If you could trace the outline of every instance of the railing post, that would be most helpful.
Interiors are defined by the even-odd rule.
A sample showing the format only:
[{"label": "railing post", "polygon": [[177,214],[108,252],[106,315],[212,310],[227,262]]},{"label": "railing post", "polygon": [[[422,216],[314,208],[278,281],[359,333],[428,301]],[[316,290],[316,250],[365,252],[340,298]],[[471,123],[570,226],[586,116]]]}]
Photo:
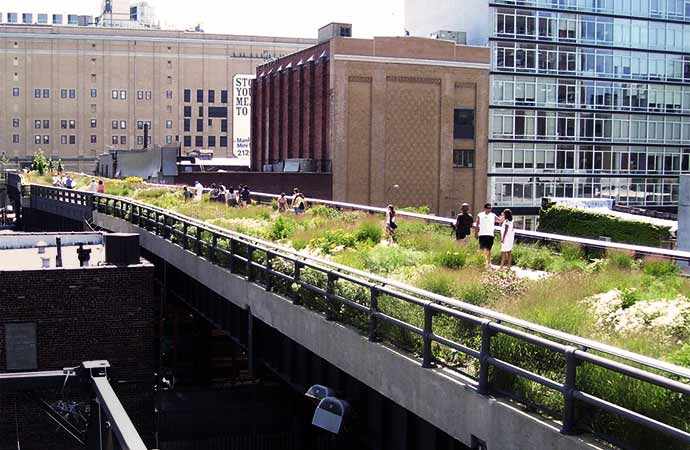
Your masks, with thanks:
[{"label": "railing post", "polygon": [[491,322],[488,319],[481,324],[481,332],[480,363],[478,382],[478,392],[483,395],[488,395],[490,391],[489,374],[489,367],[490,369],[489,359],[491,356],[491,338],[494,333],[491,327]]},{"label": "railing post", "polygon": [[335,302],[332,298],[335,294],[335,283],[337,279],[336,275],[331,272],[328,272],[327,277],[327,283],[325,300],[326,300],[326,321],[332,321],[336,320],[335,307]]},{"label": "railing post", "polygon": [[301,274],[302,263],[298,260],[294,260],[294,267],[293,284],[295,284],[295,288],[292,293],[293,302],[296,306],[301,304],[301,299],[299,293]]},{"label": "railing post", "polygon": [[273,256],[272,252],[268,251],[266,253],[265,288],[269,293],[273,288],[273,283],[272,266],[272,262]]},{"label": "railing post", "polygon": [[201,229],[197,224],[195,234],[196,243],[195,246],[195,254],[201,257],[202,251]]},{"label": "railing post", "polygon": [[231,273],[235,273],[235,250],[236,248],[234,239],[230,238],[229,243],[229,257],[228,268]]},{"label": "railing post", "polygon": [[561,433],[566,434],[573,434],[576,422],[576,407],[575,403],[574,392],[577,388],[576,374],[578,362],[575,353],[577,349],[573,347],[568,347],[565,352],[566,368],[566,372],[563,396],[564,394],[564,412]]},{"label": "railing post", "polygon": [[424,317],[423,338],[422,361],[422,368],[431,368],[433,360],[432,349],[432,341],[431,336],[433,332],[433,311],[427,303],[424,307]]},{"label": "railing post", "polygon": [[187,222],[183,222],[183,228],[182,233],[183,231],[183,236],[182,245],[185,250],[187,250],[189,246],[188,243],[188,224]]},{"label": "railing post", "polygon": [[255,249],[251,244],[247,244],[246,249],[246,260],[247,258],[246,265],[246,277],[248,281],[252,281],[254,280],[252,267],[253,260],[253,256]]},{"label": "railing post", "polygon": [[216,233],[212,233],[212,239],[209,251],[209,260],[211,263],[215,263],[216,257],[216,252],[218,241],[218,237]]},{"label": "railing post", "polygon": [[370,286],[370,295],[369,328],[369,333],[368,337],[370,341],[374,342],[378,342],[377,330],[378,332],[378,319],[376,315],[378,312],[378,297],[379,293],[377,288],[374,286]]}]

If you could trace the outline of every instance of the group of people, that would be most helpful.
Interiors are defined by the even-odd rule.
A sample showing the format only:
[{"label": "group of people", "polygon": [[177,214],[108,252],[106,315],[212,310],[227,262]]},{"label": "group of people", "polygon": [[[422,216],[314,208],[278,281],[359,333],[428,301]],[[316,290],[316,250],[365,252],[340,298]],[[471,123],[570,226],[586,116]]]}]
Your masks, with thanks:
[{"label": "group of people", "polygon": [[495,230],[496,225],[500,225],[501,259],[500,268],[510,268],[512,264],[512,252],[515,240],[515,232],[513,220],[513,215],[511,209],[505,209],[499,217],[495,214],[490,203],[486,203],[482,211],[478,213],[476,219],[471,216],[468,203],[462,203],[461,210],[452,226],[455,231],[456,239],[460,244],[465,244],[473,229],[474,235],[478,239],[480,250],[484,253],[487,265],[489,268],[491,260],[491,251],[494,245],[496,235]]},{"label": "group of people", "polygon": [[[306,210],[306,199],[303,193],[297,188],[293,188],[293,195],[289,207],[297,215],[303,214]],[[288,211],[288,199],[286,193],[282,192],[277,201],[278,210],[280,213],[284,213]]]},{"label": "group of people", "polygon": [[[500,216],[494,214],[490,203],[486,203],[475,219],[469,211],[469,204],[463,202],[460,212],[452,225],[457,242],[462,245],[466,244],[470,235],[474,232],[474,236],[478,239],[480,249],[485,255],[487,267],[490,267],[491,259],[491,251],[494,245],[496,235],[495,231],[496,225],[500,225],[501,253],[501,268],[510,268],[512,264],[512,252],[515,240],[515,231],[513,221],[513,215],[511,209],[505,209]],[[398,227],[396,220],[397,214],[394,205],[388,205],[386,210],[385,227],[389,243],[393,243],[395,238],[395,232]]]},{"label": "group of people", "polygon": [[57,175],[52,177],[52,183],[53,187],[58,187],[62,188],[73,189],[76,187],[76,183],[74,179],[69,175],[63,176]]}]

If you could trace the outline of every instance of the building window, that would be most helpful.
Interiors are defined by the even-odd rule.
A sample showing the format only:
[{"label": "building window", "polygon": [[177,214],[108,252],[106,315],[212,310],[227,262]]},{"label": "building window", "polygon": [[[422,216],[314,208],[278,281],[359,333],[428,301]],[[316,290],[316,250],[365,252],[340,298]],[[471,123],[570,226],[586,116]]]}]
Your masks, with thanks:
[{"label": "building window", "polygon": [[69,89],[69,98],[71,99],[75,99],[76,97],[76,90],[74,89]]},{"label": "building window", "polygon": [[183,141],[184,146],[187,147],[191,147],[191,136],[184,136]]},{"label": "building window", "polygon": [[474,168],[474,160],[475,150],[461,150],[455,149],[453,152],[453,163],[454,167],[470,168]]},{"label": "building window", "polygon": [[145,100],[150,101],[152,97],[152,95],[151,91],[146,91],[145,94]]},{"label": "building window", "polygon": [[19,128],[20,126],[20,119],[18,118],[13,118],[12,121],[12,127],[15,128]]},{"label": "building window", "polygon": [[67,124],[68,124],[67,120],[61,120],[60,125],[61,123],[61,129],[67,129]]},{"label": "building window", "polygon": [[90,127],[93,128],[97,128],[97,119],[93,118],[90,121]]},{"label": "building window", "polygon": [[44,89],[43,88],[42,93],[43,98],[50,98],[50,89]]},{"label": "building window", "polygon": [[4,323],[5,333],[5,340],[6,370],[11,371],[24,371],[37,369],[37,338],[36,323]]},{"label": "building window", "polygon": [[143,145],[143,136],[139,135],[135,137],[137,138],[136,139],[137,145]]},{"label": "building window", "polygon": [[227,147],[228,145],[228,140],[227,136],[220,136],[220,140],[219,138],[220,143],[220,147]]},{"label": "building window", "polygon": [[214,136],[209,136],[208,139],[208,146],[209,148],[217,146],[216,145],[216,137]]},{"label": "building window", "polygon": [[70,135],[69,138],[69,144],[71,145],[75,145],[76,143],[76,136],[74,135]]},{"label": "building window", "polygon": [[49,129],[50,127],[50,120],[43,120],[43,128],[45,129]]},{"label": "building window", "polygon": [[197,119],[196,130],[198,132],[203,132],[203,119]]},{"label": "building window", "polygon": [[120,99],[122,100],[126,100],[127,98],[127,91],[125,90],[120,90],[119,95]]},{"label": "building window", "polygon": [[61,135],[60,140],[62,145],[67,145],[68,141],[68,139],[67,135]]},{"label": "building window", "polygon": [[208,90],[208,103],[214,103],[215,101],[215,91],[213,90]]},{"label": "building window", "polygon": [[185,89],[184,92],[184,102],[187,103],[191,102],[191,90],[189,89]]},{"label": "building window", "polygon": [[119,136],[112,136],[112,144],[114,145],[118,145],[119,140],[118,137]]},{"label": "building window", "polygon": [[221,103],[226,104],[228,103],[228,91],[226,90],[221,90]]},{"label": "building window", "polygon": [[185,106],[184,109],[184,117],[191,117],[192,115],[192,111],[191,106]]},{"label": "building window", "polygon": [[35,144],[41,144],[41,135],[35,135],[34,138]]},{"label": "building window", "polygon": [[66,89],[61,89],[61,93],[60,96],[62,99],[66,99],[68,96],[68,90]]},{"label": "building window", "polygon": [[19,97],[20,95],[20,89],[15,87],[15,88],[12,89],[12,93],[13,97]]},{"label": "building window", "polygon": [[52,19],[52,24],[55,25],[62,25],[63,21],[63,16],[60,14],[53,14]]},{"label": "building window", "polygon": [[76,124],[75,120],[69,120],[69,129],[74,129],[76,128]]},{"label": "building window", "polygon": [[144,92],[140,90],[138,91],[137,92],[137,99],[139,100],[143,100],[144,98]]},{"label": "building window", "polygon": [[42,93],[41,89],[34,89],[34,98],[41,98],[41,93]]},{"label": "building window", "polygon": [[203,136],[196,136],[195,139],[195,146],[198,148],[202,148],[203,146]]},{"label": "building window", "polygon": [[17,134],[13,134],[12,136],[12,140],[13,144],[19,144],[20,142],[20,136]]},{"label": "building window", "polygon": [[126,145],[127,141],[127,137],[125,136],[120,136],[120,144],[122,145]]},{"label": "building window", "polygon": [[165,123],[165,127],[166,129],[170,129],[173,128],[173,124],[172,120],[166,120]]},{"label": "building window", "polygon": [[91,98],[96,98],[97,96],[97,89],[92,89],[91,88],[90,93]]},{"label": "building window", "polygon": [[475,127],[474,110],[470,109],[454,109],[454,139],[474,139],[474,131]]},{"label": "building window", "polygon": [[204,110],[203,106],[200,106],[198,109],[198,117],[203,117],[204,115]]},{"label": "building window", "polygon": [[48,135],[44,135],[43,138],[43,144],[48,145],[50,144],[50,136]]},{"label": "building window", "polygon": [[227,119],[221,119],[221,132],[226,133],[228,129],[228,123]]},{"label": "building window", "polygon": [[90,143],[93,144],[97,144],[97,135],[90,135]]},{"label": "building window", "polygon": [[22,16],[22,20],[23,24],[32,24],[33,22],[33,14],[29,13],[23,13]]},{"label": "building window", "polygon": [[186,132],[190,132],[191,130],[191,119],[187,118],[185,118],[184,121],[184,131]]},{"label": "building window", "polygon": [[36,129],[40,129],[42,128],[42,124],[41,120],[35,120],[34,123],[34,128]]},{"label": "building window", "polygon": [[48,16],[47,14],[39,13],[37,16],[37,23],[40,24],[48,24]]},{"label": "building window", "polygon": [[173,143],[173,136],[171,135],[166,135],[165,138],[165,142],[168,146],[169,145]]},{"label": "building window", "polygon": [[203,103],[204,92],[202,89],[198,89],[196,93],[196,99],[197,103]]},{"label": "building window", "polygon": [[113,100],[117,100],[119,95],[119,92],[117,90],[113,90],[112,93],[112,98]]},{"label": "building window", "polygon": [[127,122],[125,121],[120,121],[120,129],[127,129]]},{"label": "building window", "polygon": [[113,120],[112,123],[112,129],[118,129],[119,127],[119,121],[115,120]]}]

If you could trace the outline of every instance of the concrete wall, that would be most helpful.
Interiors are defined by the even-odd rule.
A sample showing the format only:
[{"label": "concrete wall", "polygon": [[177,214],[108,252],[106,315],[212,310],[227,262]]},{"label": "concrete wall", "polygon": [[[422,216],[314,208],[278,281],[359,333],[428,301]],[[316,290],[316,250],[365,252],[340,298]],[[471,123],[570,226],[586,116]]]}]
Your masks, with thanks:
[{"label": "concrete wall", "polygon": [[422,369],[419,361],[383,345],[371,343],[356,331],[340,324],[326,321],[322,316],[303,307],[295,306],[284,298],[266,291],[262,288],[144,230],[121,219],[94,212],[94,221],[99,226],[112,231],[140,233],[142,247],[160,257],[238,306],[248,306],[257,318],[382,394],[465,444],[469,446],[473,435],[486,442],[489,450],[510,449],[570,450],[602,448],[580,437],[566,436],[559,433],[559,424],[524,412],[517,406],[505,401],[478,395],[472,381],[444,369]]}]

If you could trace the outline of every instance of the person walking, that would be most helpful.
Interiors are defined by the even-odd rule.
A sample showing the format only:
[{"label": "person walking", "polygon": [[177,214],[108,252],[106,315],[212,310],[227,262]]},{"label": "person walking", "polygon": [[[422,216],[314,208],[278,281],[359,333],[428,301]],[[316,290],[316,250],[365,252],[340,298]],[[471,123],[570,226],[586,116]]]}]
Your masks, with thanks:
[{"label": "person walking", "polygon": [[240,194],[242,206],[245,207],[251,205],[251,194],[249,189],[247,185],[244,185]]},{"label": "person walking", "polygon": [[99,179],[98,182],[97,193],[104,194],[105,192],[105,185],[102,179]]},{"label": "person walking", "polygon": [[501,268],[509,269],[512,265],[512,252],[515,238],[515,234],[512,211],[509,209],[505,209],[502,214],[501,237]]},{"label": "person walking", "polygon": [[457,216],[455,222],[451,225],[455,232],[456,240],[460,245],[466,245],[467,241],[467,237],[471,234],[472,226],[474,222],[474,218],[469,212],[469,204],[464,202],[461,206],[461,212]]},{"label": "person walking", "polygon": [[304,196],[298,188],[294,188],[293,192],[292,209],[296,215],[304,214],[306,207],[305,200]]},{"label": "person walking", "polygon": [[88,191],[92,193],[97,193],[98,189],[98,184],[96,179],[95,178],[91,180],[91,181],[88,188]]},{"label": "person walking", "polygon": [[287,208],[288,204],[286,196],[286,195],[283,191],[277,201],[278,211],[279,213],[283,213],[287,212]]},{"label": "person walking", "polygon": [[386,232],[389,244],[393,244],[395,241],[395,232],[398,226],[396,222],[396,218],[397,214],[395,209],[393,205],[389,204],[387,208],[386,214],[385,225]]},{"label": "person walking", "polygon": [[495,228],[497,217],[492,211],[492,206],[490,203],[486,203],[482,212],[480,212],[477,216],[475,224],[475,235],[478,236],[480,250],[484,253],[486,260],[486,267],[491,268],[491,251],[494,243],[495,235]]},{"label": "person walking", "polygon": [[194,185],[194,201],[197,202],[201,202],[203,198],[203,194],[204,188],[202,184],[198,181],[196,181]]}]

